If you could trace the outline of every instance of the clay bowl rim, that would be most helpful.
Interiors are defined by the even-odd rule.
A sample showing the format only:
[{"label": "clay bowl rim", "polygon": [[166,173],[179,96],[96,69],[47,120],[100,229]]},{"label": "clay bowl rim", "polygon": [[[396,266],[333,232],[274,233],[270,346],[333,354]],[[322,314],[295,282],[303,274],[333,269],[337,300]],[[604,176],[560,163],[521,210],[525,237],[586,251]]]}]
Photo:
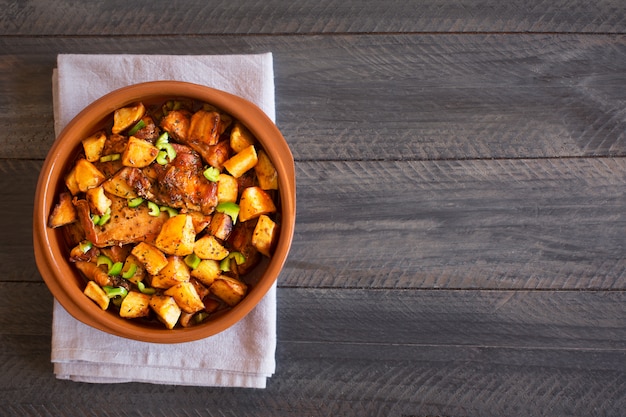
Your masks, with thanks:
[{"label": "clay bowl rim", "polygon": [[[36,264],[49,290],[70,315],[87,325],[117,336],[145,342],[162,343],[177,343],[194,341],[220,333],[244,318],[258,303],[276,282],[289,253],[295,226],[296,203],[295,182],[295,167],[291,150],[275,123],[257,106],[244,98],[206,86],[180,81],[153,81],[126,86],[113,91],[94,101],[73,118],[54,141],[43,164],[36,188],[33,219],[33,239]],[[279,237],[273,256],[269,261],[261,279],[241,302],[227,313],[199,326],[169,330],[164,327],[152,327],[124,319],[102,310],[83,294],[77,283],[83,279],[67,260],[61,247],[62,239],[60,231],[47,228],[47,220],[61,187],[60,183],[69,163],[67,158],[74,154],[82,139],[94,132],[94,128],[116,109],[138,101],[156,100],[160,98],[190,98],[210,103],[241,121],[256,137],[272,160],[278,172],[282,222]],[[74,279],[62,279],[70,275]]]}]

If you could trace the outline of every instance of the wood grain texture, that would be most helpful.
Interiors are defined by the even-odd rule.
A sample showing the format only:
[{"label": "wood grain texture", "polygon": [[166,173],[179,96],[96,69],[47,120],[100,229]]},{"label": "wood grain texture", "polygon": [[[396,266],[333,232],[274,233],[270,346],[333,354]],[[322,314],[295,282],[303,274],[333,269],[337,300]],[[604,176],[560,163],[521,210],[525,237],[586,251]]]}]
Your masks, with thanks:
[{"label": "wood grain texture", "polygon": [[[626,303],[625,292],[484,291],[344,290],[279,289],[277,371],[265,390],[246,390],[131,384],[85,384],[54,380],[49,360],[50,296],[43,284],[1,283],[0,288],[0,343],[0,360],[3,376],[0,380],[0,403],[6,416],[228,416],[435,416],[526,416],[530,415],[571,416],[619,416],[626,405],[626,336],[623,321]],[[11,294],[26,292],[37,306],[34,312],[30,306],[14,301]]]},{"label": "wood grain texture", "polygon": [[76,3],[57,0],[4,0],[1,5],[3,12],[0,16],[0,35],[90,35],[97,33],[105,35],[242,34],[416,32],[540,32],[624,33],[626,25],[626,6],[620,0],[603,0],[592,2],[581,0],[565,0],[555,1],[537,0],[525,1],[521,0],[507,1],[488,0],[470,1],[423,0],[416,2],[393,0],[382,2],[374,0],[358,1],[325,0],[311,1],[270,0],[262,2],[249,2],[238,0],[201,1],[197,2],[162,0],[134,3],[132,12],[128,12],[128,3],[121,0]]},{"label": "wood grain texture", "polygon": [[0,38],[0,50],[7,51],[0,72],[0,129],[7,134],[0,137],[0,158],[44,158],[54,138],[51,99],[51,73],[58,53],[175,53],[203,54],[273,52],[275,61],[277,121],[298,160],[393,160],[560,157],[585,156],[622,156],[626,154],[626,36],[534,35],[355,35],[304,37],[298,36],[114,38]]},{"label": "wood grain texture", "polygon": [[[379,288],[586,289],[626,289],[624,248],[626,244],[625,188],[626,160],[622,158],[577,158],[567,159],[388,162],[380,161],[346,162],[297,162],[297,198],[298,212],[293,246],[279,281],[280,286],[299,287]],[[32,161],[12,161],[1,168],[0,189],[7,197],[0,205],[7,215],[0,217],[0,226],[7,238],[0,241],[0,259],[6,272],[0,279],[40,280],[33,261],[31,228],[32,200],[40,164]]]}]

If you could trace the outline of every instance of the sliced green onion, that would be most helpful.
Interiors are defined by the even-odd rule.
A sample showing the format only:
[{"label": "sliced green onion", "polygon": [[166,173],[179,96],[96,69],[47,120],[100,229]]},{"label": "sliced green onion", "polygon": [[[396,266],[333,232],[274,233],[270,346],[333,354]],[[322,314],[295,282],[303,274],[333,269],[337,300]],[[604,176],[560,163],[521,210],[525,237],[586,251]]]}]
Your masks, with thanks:
[{"label": "sliced green onion", "polygon": [[219,169],[215,168],[216,167],[208,166],[203,172],[204,177],[208,180],[212,182],[217,182],[219,177],[220,173]]},{"label": "sliced green onion", "polygon": [[219,203],[216,207],[216,211],[222,213],[224,213],[228,215],[232,218],[233,224],[235,224],[240,210],[240,206],[237,204],[233,202],[221,202],[223,203]]},{"label": "sliced green onion", "polygon": [[160,149],[162,145],[170,143],[169,142],[169,136],[167,132],[164,132],[158,137],[155,143],[155,146]]},{"label": "sliced green onion", "polygon": [[195,253],[191,253],[184,258],[184,262],[192,269],[196,269],[199,265],[201,261],[201,257],[200,259]]},{"label": "sliced green onion", "polygon": [[132,278],[135,274],[137,270],[137,266],[135,263],[131,263],[130,266],[127,271],[123,272],[122,275],[123,278],[128,279]]},{"label": "sliced green onion", "polygon": [[84,253],[87,253],[93,246],[92,242],[85,240],[86,241],[81,241],[78,245],[79,249]]},{"label": "sliced green onion", "polygon": [[100,223],[101,216],[97,215],[93,214],[95,215],[91,215],[91,219],[94,225],[98,225],[99,221]]},{"label": "sliced green onion", "polygon": [[143,120],[139,120],[132,129],[128,131],[128,135],[130,136],[135,134],[136,133],[141,129],[145,127],[145,123]]},{"label": "sliced green onion", "polygon": [[161,206],[160,209],[161,212],[167,212],[169,216],[169,217],[173,217],[177,215],[178,215],[178,211],[176,209],[166,206]]},{"label": "sliced green onion", "polygon": [[209,315],[207,312],[201,311],[194,316],[194,320],[196,323],[200,323],[207,319]]},{"label": "sliced green onion", "polygon": [[138,288],[141,293],[151,295],[155,293],[157,291],[153,288],[150,288],[145,286],[145,284],[141,281],[137,282],[137,284]]},{"label": "sliced green onion", "polygon": [[119,160],[121,158],[121,154],[117,153],[113,153],[115,154],[111,154],[100,157],[100,162],[107,162]]},{"label": "sliced green onion", "polygon": [[128,199],[128,207],[132,208],[136,208],[137,207],[143,203],[144,199],[140,197],[138,197],[134,198]]},{"label": "sliced green onion", "polygon": [[231,264],[231,260],[234,259],[237,265],[240,265],[244,263],[246,259],[244,255],[240,252],[230,252],[228,256],[221,261],[220,262],[220,269],[225,272],[227,272],[231,270],[230,266]]},{"label": "sliced green onion", "polygon": [[160,165],[165,165],[168,163],[167,156],[167,152],[163,150],[160,150],[157,155],[156,160],[156,162]]},{"label": "sliced green onion", "polygon": [[148,200],[149,215],[155,217],[159,216],[160,212],[160,208],[159,207],[156,203],[149,201]]},{"label": "sliced green onion", "polygon": [[128,291],[123,287],[119,287],[105,286],[103,287],[102,287],[106,294],[109,298],[121,297],[121,298],[125,297],[128,293]]},{"label": "sliced green onion", "polygon": [[96,266],[105,265],[107,266],[107,270],[110,270],[113,266],[113,262],[108,256],[104,255],[99,255],[96,260]]},{"label": "sliced green onion", "polygon": [[96,224],[100,226],[102,226],[108,222],[110,220],[111,216],[111,210],[109,207],[106,212],[102,215],[101,214],[100,218]]},{"label": "sliced green onion", "polygon": [[123,263],[121,262],[116,262],[109,268],[108,272],[108,275],[115,276],[120,275],[120,274],[122,271],[123,267]]}]

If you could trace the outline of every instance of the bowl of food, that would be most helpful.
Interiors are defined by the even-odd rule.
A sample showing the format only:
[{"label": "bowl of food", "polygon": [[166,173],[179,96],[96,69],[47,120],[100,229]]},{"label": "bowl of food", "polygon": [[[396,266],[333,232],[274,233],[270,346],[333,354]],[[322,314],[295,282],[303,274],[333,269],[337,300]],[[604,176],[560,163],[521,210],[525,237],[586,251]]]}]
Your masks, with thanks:
[{"label": "bowl of food", "polygon": [[205,338],[227,329],[247,315],[273,286],[288,256],[295,225],[295,169],[291,151],[276,125],[255,105],[242,98],[204,86],[177,81],[157,81],[128,86],[105,95],[81,111],[56,138],[43,165],[35,193],[33,234],[35,258],[39,271],[52,294],[73,317],[90,326],[121,337],[155,343],[179,343]]}]

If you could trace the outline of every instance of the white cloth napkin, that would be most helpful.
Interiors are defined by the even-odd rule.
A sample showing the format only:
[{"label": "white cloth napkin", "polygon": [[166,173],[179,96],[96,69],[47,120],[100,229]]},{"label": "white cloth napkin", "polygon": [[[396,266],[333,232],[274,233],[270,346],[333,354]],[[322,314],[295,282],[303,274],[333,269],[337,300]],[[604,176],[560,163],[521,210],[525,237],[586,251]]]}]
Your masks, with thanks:
[{"label": "white cloth napkin", "polygon": [[[55,299],[53,313],[51,358],[57,378],[92,383],[141,382],[158,384],[265,388],[267,380],[275,372],[276,326],[276,285],[274,285],[257,307],[236,325],[212,337],[200,341],[175,344],[155,344],[135,341],[114,336],[89,327],[70,316]],[[139,55],[59,55],[53,78],[55,129],[57,134],[85,106],[108,92],[130,84],[147,81],[164,80],[187,81],[223,90],[243,97],[257,104],[271,119],[275,120],[273,65],[271,53],[253,55],[189,56]]]}]

